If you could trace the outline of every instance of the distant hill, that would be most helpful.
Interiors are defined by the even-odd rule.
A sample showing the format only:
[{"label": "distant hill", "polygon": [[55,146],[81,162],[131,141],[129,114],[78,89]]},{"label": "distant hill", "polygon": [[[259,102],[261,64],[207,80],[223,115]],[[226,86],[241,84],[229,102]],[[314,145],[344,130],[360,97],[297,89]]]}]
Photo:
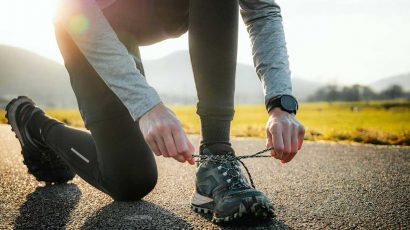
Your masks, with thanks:
[{"label": "distant hill", "polygon": [[[20,95],[26,95],[32,97],[39,105],[49,107],[64,107],[73,108],[77,107],[76,101],[70,85],[68,74],[64,66],[60,64],[23,49],[8,46],[0,45],[0,108],[13,97]],[[175,104],[192,104],[196,102],[196,91],[188,51],[179,51],[171,54],[160,59],[154,60],[144,61],[144,65],[148,82],[157,89],[165,102]],[[263,103],[262,87],[257,77],[253,66],[241,64],[238,64],[237,68],[236,89],[236,103]],[[293,84],[294,94],[302,101],[321,86],[320,84],[303,80],[296,78],[292,78]]]},{"label": "distant hill", "polygon": [[374,82],[369,85],[370,87],[376,91],[381,91],[387,88],[392,85],[398,85],[402,86],[405,91],[410,91],[410,73],[405,73],[407,74],[403,74],[385,78],[382,79]]},{"label": "distant hill", "polygon": [[[196,100],[196,93],[192,70],[188,51],[179,51],[171,54],[160,59],[156,60],[145,61],[144,66],[148,82],[157,89],[165,101],[173,103],[194,103]],[[262,86],[256,74],[254,67],[249,65],[239,63],[237,66],[236,77],[236,86],[235,101],[238,103],[263,103],[264,99],[263,100]],[[312,94],[323,85],[322,84],[296,78],[292,78],[294,95],[301,101],[306,100],[307,96]]]},{"label": "distant hill", "polygon": [[13,97],[20,95],[27,95],[34,99],[39,105],[49,107],[76,107],[76,101],[70,85],[69,78],[66,69],[61,65],[51,60],[45,58],[38,55],[22,49],[8,46],[0,46],[0,104],[3,100],[3,107],[5,101],[9,101]]}]

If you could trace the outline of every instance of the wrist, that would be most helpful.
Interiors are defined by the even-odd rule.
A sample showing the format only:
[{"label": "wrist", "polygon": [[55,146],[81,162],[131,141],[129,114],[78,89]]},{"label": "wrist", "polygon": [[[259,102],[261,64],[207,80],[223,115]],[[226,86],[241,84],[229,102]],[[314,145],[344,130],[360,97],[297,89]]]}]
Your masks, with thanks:
[{"label": "wrist", "polygon": [[165,106],[164,106],[162,102],[159,103],[155,105],[144,113],[138,120],[139,121],[148,119],[152,116],[156,114],[162,110],[163,110]]},{"label": "wrist", "polygon": [[268,112],[269,116],[272,116],[277,117],[285,114],[288,115],[292,114],[288,112],[283,110],[279,107],[275,107],[273,108]]},{"label": "wrist", "polygon": [[269,114],[271,110],[275,108],[279,108],[283,111],[286,111],[287,113],[296,114],[296,113],[298,109],[298,103],[296,99],[296,98],[291,95],[278,95],[276,96],[271,98],[266,105],[266,108]]}]

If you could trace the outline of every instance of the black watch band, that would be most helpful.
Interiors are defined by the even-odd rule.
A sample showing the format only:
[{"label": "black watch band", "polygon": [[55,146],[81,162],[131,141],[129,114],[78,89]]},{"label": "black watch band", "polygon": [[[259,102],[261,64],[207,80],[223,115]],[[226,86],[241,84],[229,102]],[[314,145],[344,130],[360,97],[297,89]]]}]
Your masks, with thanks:
[{"label": "black watch band", "polygon": [[287,112],[291,113],[296,114],[298,109],[298,104],[297,99],[290,95],[280,95],[270,99],[266,106],[268,112],[277,107],[278,107]]}]

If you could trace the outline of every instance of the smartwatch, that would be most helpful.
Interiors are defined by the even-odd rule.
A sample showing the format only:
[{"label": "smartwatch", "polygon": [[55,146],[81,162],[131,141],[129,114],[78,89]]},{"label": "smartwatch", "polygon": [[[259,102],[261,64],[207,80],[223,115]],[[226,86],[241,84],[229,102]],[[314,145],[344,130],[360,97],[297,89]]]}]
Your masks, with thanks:
[{"label": "smartwatch", "polygon": [[290,113],[296,114],[298,109],[298,103],[295,97],[294,97],[290,95],[280,95],[270,99],[266,106],[268,112],[277,107],[280,107],[282,110],[287,112]]}]

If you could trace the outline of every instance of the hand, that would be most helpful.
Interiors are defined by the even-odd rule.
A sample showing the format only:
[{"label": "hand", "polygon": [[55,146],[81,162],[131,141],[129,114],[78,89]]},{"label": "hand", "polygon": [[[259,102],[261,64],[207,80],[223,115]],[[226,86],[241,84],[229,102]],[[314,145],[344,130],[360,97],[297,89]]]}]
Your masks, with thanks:
[{"label": "hand", "polygon": [[161,103],[154,107],[142,116],[139,121],[139,125],[145,140],[149,147],[157,156],[172,157],[176,160],[183,163],[187,161],[192,165],[196,163],[195,162],[192,156],[194,151],[194,147],[188,139],[180,123],[173,112],[166,107]]},{"label": "hand", "polygon": [[269,118],[266,127],[267,139],[266,143],[266,147],[269,148],[274,147],[274,151],[271,151],[271,155],[277,159],[281,160],[282,163],[286,163],[292,160],[296,154],[298,150],[300,150],[302,145],[305,132],[303,125],[295,118],[294,114],[291,114],[278,108],[273,108],[269,113]]}]

